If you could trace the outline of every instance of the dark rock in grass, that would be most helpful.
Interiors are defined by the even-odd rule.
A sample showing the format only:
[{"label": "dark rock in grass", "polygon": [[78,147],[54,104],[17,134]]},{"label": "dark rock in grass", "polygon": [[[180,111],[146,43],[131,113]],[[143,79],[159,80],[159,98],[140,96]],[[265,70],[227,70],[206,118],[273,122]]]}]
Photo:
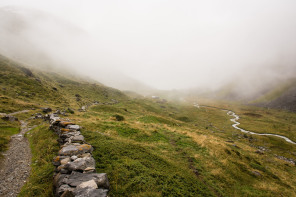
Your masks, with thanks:
[{"label": "dark rock in grass", "polygon": [[35,115],[34,113],[35,119],[42,118],[43,118],[43,115],[40,113],[36,113]]},{"label": "dark rock in grass", "polygon": [[48,113],[53,111],[52,110],[51,108],[41,108],[44,113]]},{"label": "dark rock in grass", "polygon": [[260,150],[256,150],[255,153],[262,155],[264,154],[264,151]]},{"label": "dark rock in grass", "polygon": [[225,141],[229,143],[234,143],[234,141],[230,140]]},{"label": "dark rock in grass", "polygon": [[0,119],[3,119],[1,120],[10,121],[18,121],[18,118],[13,116],[7,115],[6,115]]},{"label": "dark rock in grass", "polygon": [[74,114],[74,110],[73,110],[70,108],[68,108],[67,111],[68,113],[73,114]]},{"label": "dark rock in grass", "polygon": [[55,87],[51,88],[56,91],[57,91],[59,90]]},{"label": "dark rock in grass", "polygon": [[257,171],[251,171],[252,175],[256,176],[257,177],[261,177],[262,176],[261,173],[260,173]]},{"label": "dark rock in grass", "polygon": [[109,182],[106,173],[91,173],[87,174],[73,171],[71,174],[68,178],[63,180],[65,183],[73,187],[76,187],[82,183],[87,181],[94,180],[99,188],[109,189]]},{"label": "dark rock in grass", "polygon": [[87,188],[82,188],[76,189],[74,193],[75,193],[75,197],[107,197],[108,190],[102,189],[96,189],[89,187],[85,187]]},{"label": "dark rock in grass", "polygon": [[41,83],[41,80],[39,78],[35,78],[36,81],[40,83]]},{"label": "dark rock in grass", "polygon": [[20,67],[21,71],[23,71],[25,75],[30,76],[28,77],[33,77],[34,76],[32,72],[32,71],[27,68],[23,67]]}]

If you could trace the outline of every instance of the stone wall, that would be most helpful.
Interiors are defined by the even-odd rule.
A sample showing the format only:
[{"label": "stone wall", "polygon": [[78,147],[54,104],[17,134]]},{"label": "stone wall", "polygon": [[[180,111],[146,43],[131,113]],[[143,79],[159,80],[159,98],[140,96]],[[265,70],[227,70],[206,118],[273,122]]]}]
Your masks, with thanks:
[{"label": "stone wall", "polygon": [[73,123],[69,121],[62,120],[58,114],[54,113],[47,116],[50,121],[50,128],[58,134],[59,138],[58,140],[61,146],[58,156],[54,159],[53,163],[56,167],[53,186],[54,188],[54,195],[57,197],[67,197],[71,196],[80,197],[106,197],[109,190],[109,182],[106,173],[96,173],[95,166],[95,161],[92,155],[93,147],[85,142],[84,137],[80,132],[80,126]]}]

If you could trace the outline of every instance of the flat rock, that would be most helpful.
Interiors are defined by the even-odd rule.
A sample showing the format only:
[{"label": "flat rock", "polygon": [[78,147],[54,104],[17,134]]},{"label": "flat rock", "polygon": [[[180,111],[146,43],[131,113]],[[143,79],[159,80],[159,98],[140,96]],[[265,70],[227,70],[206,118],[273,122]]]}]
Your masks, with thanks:
[{"label": "flat rock", "polygon": [[90,180],[90,181],[83,182],[76,187],[77,189],[89,187],[95,189],[99,188],[98,187],[95,181],[94,180]]},{"label": "flat rock", "polygon": [[71,171],[83,171],[87,168],[95,168],[95,161],[93,157],[87,157],[83,158],[79,158],[72,162],[67,163],[65,167],[66,168]]},{"label": "flat rock", "polygon": [[74,142],[79,143],[83,143],[84,141],[84,136],[82,135],[77,135],[79,136],[74,136],[71,138],[71,142],[76,143]]},{"label": "flat rock", "polygon": [[108,190],[102,189],[95,189],[87,187],[88,188],[82,188],[76,189],[74,193],[75,193],[75,197],[107,197]]},{"label": "flat rock", "polygon": [[80,130],[80,126],[78,125],[67,125],[66,128],[72,130]]},{"label": "flat rock", "polygon": [[71,161],[70,157],[66,157],[68,158],[65,158],[60,161],[61,165],[64,165]]},{"label": "flat rock", "polygon": [[77,154],[79,151],[78,147],[73,145],[68,145],[70,146],[66,146],[62,148],[59,152],[59,155],[64,156],[71,156]]},{"label": "flat rock", "polygon": [[58,126],[65,127],[69,125],[73,125],[74,123],[67,121],[62,121],[58,124],[60,125]]},{"label": "flat rock", "polygon": [[62,156],[71,156],[80,154],[89,153],[93,151],[93,149],[91,145],[85,144],[83,144],[78,146],[73,145],[69,145],[64,147],[59,151],[59,155]]},{"label": "flat rock", "polygon": [[82,183],[90,180],[94,180],[99,188],[109,189],[109,182],[106,173],[89,173],[87,174],[73,171],[70,176],[66,179],[64,179],[64,182],[69,185],[73,187],[76,187]]}]

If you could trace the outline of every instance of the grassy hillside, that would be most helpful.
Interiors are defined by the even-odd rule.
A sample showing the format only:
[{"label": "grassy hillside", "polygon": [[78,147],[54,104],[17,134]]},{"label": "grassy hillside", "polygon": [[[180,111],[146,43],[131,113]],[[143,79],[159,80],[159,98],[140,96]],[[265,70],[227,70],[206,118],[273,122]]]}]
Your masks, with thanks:
[{"label": "grassy hillside", "polygon": [[[82,132],[88,142],[94,146],[94,156],[98,172],[107,172],[111,185],[110,196],[242,196],[296,196],[296,173],[295,164],[291,163],[288,159],[296,160],[296,146],[288,143],[279,138],[260,136],[253,136],[241,133],[233,128],[229,117],[223,109],[231,109],[241,116],[240,122],[242,127],[257,132],[268,132],[281,134],[295,140],[295,114],[286,112],[224,103],[210,103],[211,107],[195,108],[190,102],[186,103],[168,102],[161,99],[148,99],[129,92],[130,97],[117,90],[106,87],[98,83],[87,82],[80,79],[62,74],[43,72],[30,68],[30,72],[14,62],[2,57],[0,67],[1,97],[0,112],[9,112],[25,109],[31,109],[30,113],[20,115],[20,119],[26,119],[33,113],[41,111],[40,107],[50,106],[54,109],[65,109],[70,108],[74,110],[74,114],[67,113],[67,117],[83,127]],[[28,136],[31,144],[33,156],[33,172],[28,182],[22,190],[21,196],[50,196],[50,182],[52,174],[51,157],[56,154],[57,146],[54,140],[55,136],[50,134],[46,122],[31,120],[30,125],[39,125]],[[19,127],[17,123],[7,123],[1,122],[1,128],[13,128],[6,133],[1,130],[1,134],[8,136],[16,132]],[[81,106],[90,104],[86,112],[77,111]]]},{"label": "grassy hillside", "polygon": [[[117,100],[126,99],[125,95],[119,91],[102,85],[98,83],[92,83],[83,81],[78,77],[74,75],[60,74],[53,72],[42,72],[32,68],[27,68],[18,63],[17,63],[2,56],[0,58],[0,86],[1,84],[0,94],[5,96],[6,99],[14,98],[12,102],[20,101],[25,102],[26,106],[18,107],[23,108],[30,107],[30,104],[39,106],[49,104],[47,105],[59,107],[61,106],[77,108],[95,101],[106,102],[110,101],[112,98],[116,98]],[[3,111],[7,111],[10,109],[3,109]]]}]

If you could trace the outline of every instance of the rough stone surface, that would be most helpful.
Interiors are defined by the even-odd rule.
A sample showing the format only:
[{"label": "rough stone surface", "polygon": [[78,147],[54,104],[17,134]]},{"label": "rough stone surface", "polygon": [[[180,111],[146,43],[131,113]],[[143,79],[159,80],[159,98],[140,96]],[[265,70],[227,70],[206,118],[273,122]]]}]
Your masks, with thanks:
[{"label": "rough stone surface", "polygon": [[109,189],[109,182],[106,173],[91,173],[87,174],[78,172],[72,172],[72,174],[67,178],[69,179],[64,180],[66,184],[67,184],[73,187],[77,187],[79,185],[83,182],[90,180],[94,180],[97,184],[99,188]]},{"label": "rough stone surface", "polygon": [[64,165],[71,161],[70,157],[66,157],[68,158],[63,159],[60,161],[61,165]]},{"label": "rough stone surface", "polygon": [[95,168],[95,161],[93,157],[86,157],[84,158],[79,158],[72,162],[67,163],[65,166],[65,168],[66,168],[70,171],[83,171],[87,168]]},{"label": "rough stone surface", "polygon": [[77,143],[82,142],[80,143],[84,142],[84,136],[80,135],[76,136],[73,136],[73,139],[72,137],[71,142],[76,143],[74,142],[79,142]]},{"label": "rough stone surface", "polygon": [[67,125],[66,128],[72,130],[80,130],[80,126],[78,125]]},{"label": "rough stone surface", "polygon": [[77,146],[71,145],[64,147],[59,151],[59,155],[66,156],[72,156],[78,153],[79,150],[78,150]]},{"label": "rough stone surface", "polygon": [[90,181],[83,182],[76,187],[78,189],[89,187],[95,189],[99,188],[98,187],[95,181],[94,180],[90,180]]},{"label": "rough stone surface", "polygon": [[58,142],[61,144],[61,149],[58,156],[54,158],[53,163],[56,167],[56,173],[54,177],[53,183],[54,189],[54,193],[56,197],[72,197],[76,196],[83,197],[107,197],[109,186],[109,182],[106,173],[95,173],[95,161],[91,154],[93,150],[93,147],[85,142],[84,136],[80,134],[80,126],[76,125],[69,121],[63,121],[56,115],[51,114],[49,120],[51,124],[50,128],[58,134],[59,136]]},{"label": "rough stone surface", "polygon": [[2,120],[9,121],[18,121],[18,118],[15,117],[10,115],[4,115],[6,116],[2,117]]},{"label": "rough stone surface", "polygon": [[65,184],[63,185],[62,185],[58,188],[57,193],[57,195],[61,195],[66,191],[74,191],[75,189],[70,187],[70,186]]},{"label": "rough stone surface", "polygon": [[88,188],[81,188],[76,190],[75,193],[75,197],[107,197],[107,194],[108,190],[102,189],[95,189],[87,187]]},{"label": "rough stone surface", "polygon": [[72,191],[66,190],[68,191],[66,191],[60,196],[63,197],[75,197]]},{"label": "rough stone surface", "polygon": [[48,113],[52,111],[52,109],[50,108],[41,108],[44,113]]}]

